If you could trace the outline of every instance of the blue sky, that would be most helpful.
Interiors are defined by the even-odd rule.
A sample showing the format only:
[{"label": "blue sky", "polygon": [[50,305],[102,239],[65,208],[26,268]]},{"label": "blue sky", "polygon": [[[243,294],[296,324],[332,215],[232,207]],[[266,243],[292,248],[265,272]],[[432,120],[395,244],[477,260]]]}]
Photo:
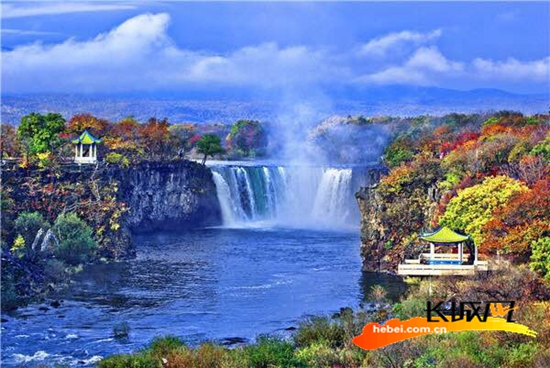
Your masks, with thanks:
[{"label": "blue sky", "polygon": [[218,89],[259,91],[373,87],[398,85],[439,87],[466,90],[478,88],[494,88],[523,93],[548,93],[550,73],[550,2],[531,3],[459,2],[322,3],[138,2],[78,2],[71,3],[39,2],[3,2],[2,7],[2,93],[86,93],[171,92],[194,91],[202,93]]}]

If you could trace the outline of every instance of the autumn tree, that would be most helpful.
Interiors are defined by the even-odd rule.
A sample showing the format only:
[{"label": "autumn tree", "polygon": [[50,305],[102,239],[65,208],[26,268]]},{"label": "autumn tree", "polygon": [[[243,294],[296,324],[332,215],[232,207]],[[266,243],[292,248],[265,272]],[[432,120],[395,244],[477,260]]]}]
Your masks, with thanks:
[{"label": "autumn tree", "polygon": [[77,114],[72,117],[67,124],[67,132],[71,134],[81,134],[85,130],[89,130],[93,134],[97,136],[102,136],[106,134],[109,124],[106,120],[98,118],[88,113],[82,114]]},{"label": "autumn tree", "polygon": [[3,159],[5,156],[10,157],[18,157],[21,148],[17,138],[17,134],[15,129],[12,125],[6,124],[0,124],[0,159]]},{"label": "autumn tree", "polygon": [[444,214],[440,219],[440,225],[444,225],[456,230],[461,230],[472,237],[477,246],[481,246],[485,240],[484,226],[493,218],[495,211],[506,204],[513,195],[520,193],[525,192],[529,189],[520,182],[506,176],[498,176],[494,177],[488,177],[480,184],[458,191],[458,195],[451,200],[447,206]]},{"label": "autumn tree", "polygon": [[259,121],[249,120],[238,120],[232,127],[230,132],[227,136],[226,141],[228,149],[234,151],[243,156],[254,156],[267,146],[267,134]]},{"label": "autumn tree", "polygon": [[550,234],[550,180],[544,179],[537,182],[531,189],[518,193],[511,198],[506,205],[496,210],[492,219],[486,223],[483,230],[486,235],[485,246],[489,248],[522,255],[529,254],[531,244],[546,234]]},{"label": "autumn tree", "polygon": [[388,165],[390,167],[397,167],[402,163],[411,160],[415,154],[414,147],[411,137],[406,136],[395,139],[386,149],[384,156],[384,160]]},{"label": "autumn tree", "polygon": [[178,142],[178,146],[186,150],[190,150],[195,145],[198,140],[192,138],[197,137],[195,126],[192,124],[174,124],[176,125],[171,125],[169,129],[171,134],[175,136]]},{"label": "autumn tree", "polygon": [[145,155],[144,148],[140,140],[140,125],[133,117],[127,117],[111,125],[110,129],[107,135],[104,139],[105,145],[108,149],[123,156],[123,159],[130,160],[134,160]]},{"label": "autumn tree", "polygon": [[206,134],[197,142],[198,152],[204,155],[202,162],[203,166],[205,164],[208,156],[213,156],[225,152],[221,145],[221,139],[217,135],[213,134]]},{"label": "autumn tree", "polygon": [[32,113],[23,117],[17,131],[18,136],[27,155],[32,156],[43,153],[52,153],[61,145],[62,141],[58,135],[65,129],[65,120],[60,114],[54,113],[49,113],[44,115],[36,113]]},{"label": "autumn tree", "polygon": [[150,158],[159,158],[162,160],[175,151],[176,145],[175,137],[170,133],[169,129],[170,125],[166,119],[159,120],[155,118],[150,118],[146,124],[141,125],[139,131],[140,141],[143,146],[146,153]]}]

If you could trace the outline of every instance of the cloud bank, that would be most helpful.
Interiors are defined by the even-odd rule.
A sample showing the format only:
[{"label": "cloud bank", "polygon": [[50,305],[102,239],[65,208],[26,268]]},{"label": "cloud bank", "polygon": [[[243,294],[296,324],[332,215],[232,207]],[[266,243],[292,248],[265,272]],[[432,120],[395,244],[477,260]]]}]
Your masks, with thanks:
[{"label": "cloud bank", "polygon": [[[451,87],[468,81],[469,85],[489,87],[512,81],[546,84],[550,77],[550,56],[539,60],[523,61],[511,58],[506,60],[490,60],[479,58],[467,61],[452,60],[444,55],[435,44],[443,33],[440,29],[422,33],[409,30],[378,37],[343,53],[327,48],[298,45],[283,47],[273,42],[247,46],[227,53],[184,49],[175,44],[169,35],[170,16],[166,13],[152,14],[147,13],[131,18],[113,29],[88,40],[69,39],[59,44],[32,44],[19,46],[10,51],[2,52],[3,91],[10,93],[57,92],[115,92],[211,90],[217,88],[291,89],[308,88],[331,88],[335,86],[390,85],[394,84]],[[396,50],[404,54],[395,59]]]}]

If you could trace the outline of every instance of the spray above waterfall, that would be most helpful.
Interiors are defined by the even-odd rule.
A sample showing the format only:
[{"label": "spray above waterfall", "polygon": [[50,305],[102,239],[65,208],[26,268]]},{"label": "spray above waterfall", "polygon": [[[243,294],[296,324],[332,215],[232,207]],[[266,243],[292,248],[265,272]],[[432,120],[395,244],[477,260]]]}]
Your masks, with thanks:
[{"label": "spray above waterfall", "polygon": [[267,152],[277,164],[262,162],[242,164],[228,162],[211,166],[218,193],[224,223],[226,227],[260,226],[264,225],[273,226],[341,229],[358,227],[359,215],[354,195],[360,187],[368,184],[368,168],[379,159],[389,138],[389,131],[382,125],[359,119],[334,117],[328,119],[318,106],[330,106],[330,101],[321,101],[317,98],[309,101],[298,99],[284,106],[275,121],[269,125],[269,144]]}]

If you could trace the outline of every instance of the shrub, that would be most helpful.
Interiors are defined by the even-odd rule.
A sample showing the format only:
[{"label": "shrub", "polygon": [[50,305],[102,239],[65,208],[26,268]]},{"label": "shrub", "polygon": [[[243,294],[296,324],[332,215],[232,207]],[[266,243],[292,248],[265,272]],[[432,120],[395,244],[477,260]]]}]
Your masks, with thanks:
[{"label": "shrub", "polygon": [[400,320],[404,320],[416,317],[425,315],[426,302],[426,298],[418,298],[412,297],[395,304],[393,308],[393,312]]},{"label": "shrub", "polygon": [[114,152],[110,152],[112,153],[107,154],[105,158],[106,162],[119,165],[125,168],[129,167],[130,163],[129,159],[125,156],[119,153]]},{"label": "shrub", "polygon": [[161,360],[150,355],[146,353],[139,353],[132,355],[116,355],[103,360],[98,363],[98,368],[163,368]]},{"label": "shrub", "polygon": [[219,346],[216,346],[210,343],[205,343],[195,349],[189,349],[184,347],[180,347],[168,352],[165,358],[165,368],[178,368],[182,367],[189,368],[242,368],[247,363],[238,361],[237,356],[234,352]]},{"label": "shrub", "polygon": [[376,302],[382,302],[386,301],[387,292],[383,286],[379,285],[375,285],[371,287],[371,290],[369,295],[370,299]]},{"label": "shrub", "polygon": [[301,323],[294,336],[294,340],[299,347],[306,347],[312,345],[312,344],[321,342],[331,347],[336,348],[344,346],[344,332],[336,322],[325,316],[319,316],[315,317],[312,317]]},{"label": "shrub", "polygon": [[67,270],[66,272],[67,267],[62,261],[55,259],[50,259],[45,262],[44,268],[44,281],[47,283],[53,283],[55,284],[60,283],[66,280]]},{"label": "shrub", "polygon": [[4,270],[6,266],[4,263],[2,266],[1,291],[1,299],[0,297],[2,311],[6,311],[16,309],[20,303],[20,298],[16,291],[14,279],[12,275],[8,275]]},{"label": "shrub", "polygon": [[19,215],[15,221],[15,233],[21,235],[24,240],[26,247],[30,247],[35,239],[36,235],[41,228],[44,232],[49,228],[49,224],[45,221],[41,214],[37,212],[24,212]]},{"label": "shrub", "polygon": [[297,351],[296,355],[299,359],[304,361],[308,367],[315,368],[323,368],[328,367],[339,366],[340,361],[338,353],[333,349],[328,346],[323,342],[316,342],[311,345]]},{"label": "shrub", "polygon": [[308,367],[304,362],[294,355],[294,346],[290,342],[286,342],[276,338],[270,337],[260,337],[255,345],[251,345],[243,348],[242,352],[245,356],[248,368],[262,368],[283,367],[287,368],[296,367]]},{"label": "shrub", "polygon": [[11,250],[12,253],[19,255],[24,253],[25,249],[25,241],[23,237],[19,234],[15,239],[13,244],[10,250]]},{"label": "shrub", "polygon": [[78,218],[76,214],[61,214],[56,220],[53,229],[59,241],[59,246],[55,248],[54,253],[56,257],[71,265],[76,265],[88,262],[92,260],[96,252],[97,246],[92,236],[92,229],[84,222]]},{"label": "shrub", "polygon": [[182,340],[177,337],[170,335],[163,337],[158,337],[154,339],[150,346],[150,349],[153,355],[160,357],[165,357],[168,353],[181,347],[184,347],[185,345]]}]

